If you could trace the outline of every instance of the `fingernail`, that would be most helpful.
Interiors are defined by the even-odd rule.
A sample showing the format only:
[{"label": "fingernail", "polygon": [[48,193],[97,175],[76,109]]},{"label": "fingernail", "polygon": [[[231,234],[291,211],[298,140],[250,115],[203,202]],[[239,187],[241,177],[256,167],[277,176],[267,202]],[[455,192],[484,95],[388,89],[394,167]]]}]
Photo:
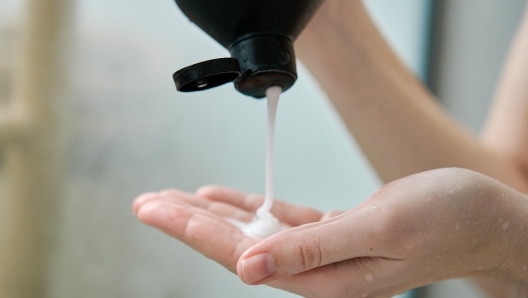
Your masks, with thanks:
[{"label": "fingernail", "polygon": [[263,254],[258,254],[251,257],[247,258],[242,261],[242,267],[244,282],[247,284],[252,284],[261,280],[274,274],[276,270],[273,258],[270,254],[267,253]]}]

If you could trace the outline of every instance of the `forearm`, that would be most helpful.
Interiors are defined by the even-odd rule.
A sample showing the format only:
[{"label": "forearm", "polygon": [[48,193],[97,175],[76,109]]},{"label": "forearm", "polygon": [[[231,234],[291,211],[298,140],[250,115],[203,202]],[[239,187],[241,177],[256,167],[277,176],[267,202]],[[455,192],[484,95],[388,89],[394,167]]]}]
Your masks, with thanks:
[{"label": "forearm", "polygon": [[[499,258],[491,275],[492,280],[480,279],[476,281],[492,297],[502,297],[523,298],[528,297],[528,263],[528,253],[527,255],[528,239],[527,235],[528,227],[528,196],[520,193],[503,185],[499,185],[494,192],[494,197],[487,207],[481,206],[481,211],[482,215],[485,219],[483,229],[488,231],[489,238],[494,240],[491,245],[486,254],[480,256],[482,264],[485,264],[491,260]],[[501,283],[496,280],[502,280],[512,283]],[[488,207],[498,201],[494,208]]]},{"label": "forearm", "polygon": [[457,125],[435,102],[433,98],[420,82],[399,60],[382,37],[366,13],[360,1],[327,1],[298,41],[298,54],[325,91],[348,128],[382,179],[386,182],[412,174],[432,169],[453,166],[471,169],[495,178],[523,192],[528,192],[528,185],[514,164],[487,148],[474,136]]},{"label": "forearm", "polygon": [[503,71],[493,106],[485,131],[484,135],[486,143],[491,147],[502,154],[518,161],[528,180],[528,83],[528,42],[528,6],[524,18],[520,26]]}]

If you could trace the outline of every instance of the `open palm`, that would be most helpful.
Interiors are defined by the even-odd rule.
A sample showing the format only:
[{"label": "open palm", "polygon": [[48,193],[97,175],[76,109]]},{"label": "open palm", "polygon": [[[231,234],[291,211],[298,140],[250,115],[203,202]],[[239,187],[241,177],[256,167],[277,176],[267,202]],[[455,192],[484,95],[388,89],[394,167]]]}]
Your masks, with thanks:
[{"label": "open palm", "polygon": [[[501,274],[498,270],[505,262],[504,254],[500,254],[506,236],[515,231],[508,228],[508,223],[519,220],[515,217],[525,197],[496,181],[475,172],[457,169],[442,169],[414,175],[386,185],[357,207],[344,213],[333,212],[326,214],[307,208],[276,201],[271,211],[284,224],[292,227],[263,240],[247,237],[226,219],[251,222],[255,210],[262,204],[263,197],[215,186],[205,187],[192,194],[174,190],[146,194],[135,200],[133,208],[139,220],[176,238],[235,273],[247,284],[264,284],[309,297],[391,297],[411,288],[445,279],[461,277],[493,277]],[[504,208],[493,208],[493,212],[481,207],[498,205]],[[499,230],[495,229],[497,222],[504,226]],[[498,198],[497,193],[509,194]]]},{"label": "open palm", "polygon": [[[195,194],[182,192],[177,190],[167,190],[157,193],[147,193],[137,198],[133,205],[133,211],[142,222],[158,229],[169,235],[178,239],[209,258],[219,263],[236,274],[236,264],[242,253],[262,240],[246,237],[241,231],[227,221],[227,218],[249,223],[254,218],[254,213],[263,201],[263,197],[256,195],[248,195],[234,190],[216,186],[208,186],[200,189]],[[290,205],[276,200],[271,211],[285,225],[294,227],[309,223],[316,222],[322,219],[322,213],[312,209]]]}]

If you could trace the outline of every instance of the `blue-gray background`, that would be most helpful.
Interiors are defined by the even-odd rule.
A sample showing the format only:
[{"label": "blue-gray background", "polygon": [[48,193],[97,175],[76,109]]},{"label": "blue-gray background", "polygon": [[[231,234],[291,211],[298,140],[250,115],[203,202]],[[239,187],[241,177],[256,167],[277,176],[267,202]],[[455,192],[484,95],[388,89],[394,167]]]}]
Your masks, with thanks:
[{"label": "blue-gray background", "polygon": [[[50,274],[51,297],[289,297],[293,295],[268,288],[245,286],[232,274],[166,235],[138,223],[131,213],[130,205],[135,196],[147,191],[174,188],[192,191],[204,184],[220,184],[255,193],[263,193],[266,114],[265,102],[251,99],[238,94],[231,85],[196,94],[177,94],[170,75],[177,69],[202,60],[227,56],[227,52],[188,21],[171,1],[79,0],[76,11],[74,58],[71,65],[72,95],[71,135],[69,143],[67,193],[61,216],[60,241]],[[300,64],[298,83],[283,96],[279,106],[276,145],[276,195],[286,201],[325,210],[353,208],[375,191],[381,184],[310,74]],[[419,75],[423,75],[426,60],[429,0],[368,0],[367,6],[382,30],[405,62]],[[0,0],[0,26],[15,28],[20,19],[20,0]]]}]

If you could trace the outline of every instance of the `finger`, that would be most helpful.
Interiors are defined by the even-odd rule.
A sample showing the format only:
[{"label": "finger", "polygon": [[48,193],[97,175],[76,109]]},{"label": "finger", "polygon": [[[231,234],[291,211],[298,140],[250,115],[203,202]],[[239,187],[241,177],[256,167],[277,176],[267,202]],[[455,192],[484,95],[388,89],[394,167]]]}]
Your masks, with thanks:
[{"label": "finger", "polygon": [[257,196],[250,196],[246,194],[236,190],[224,187],[213,185],[205,186],[198,189],[195,194],[198,196],[207,198],[211,200],[224,202],[238,207],[248,211],[253,212],[257,210],[262,203],[262,199]]},{"label": "finger", "polygon": [[255,216],[251,213],[227,203],[221,202],[212,201],[206,198],[198,196],[180,192],[175,190],[167,190],[160,192],[160,195],[168,200],[176,200],[180,202],[184,202],[190,205],[204,209],[209,211],[221,217],[235,219],[247,223],[252,221]]},{"label": "finger", "polygon": [[307,271],[322,266],[353,258],[374,256],[395,259],[401,258],[397,249],[390,247],[396,236],[391,230],[390,223],[385,214],[386,210],[382,215],[377,208],[368,208],[353,210],[328,220],[287,230],[270,237],[245,252],[237,264],[237,271],[241,279],[248,284],[262,283]]},{"label": "finger", "polygon": [[[227,203],[253,213],[263,204],[264,196],[248,195],[232,189],[216,186],[206,186],[199,189],[196,193],[197,196],[201,196],[209,199],[213,201],[218,201]],[[320,220],[323,214],[320,212],[310,208],[302,207],[289,204],[276,200],[275,200],[273,205],[271,211],[279,220],[292,226],[297,226],[318,221]]]},{"label": "finger", "polygon": [[[175,216],[181,213],[183,210],[192,215],[201,215],[215,220],[217,225],[222,225],[226,228],[232,229],[234,226],[223,218],[216,215],[207,210],[190,205],[184,202],[180,202],[176,200],[173,200],[169,202],[160,199],[158,200],[152,200],[140,207],[138,211],[138,219],[142,222],[143,217],[140,218],[140,213],[139,212],[151,209],[157,209],[154,213],[150,212],[152,217],[149,222],[144,222],[149,225],[159,229],[169,235],[180,239],[178,232],[180,225],[172,225],[172,220],[166,214],[171,213],[173,209],[179,212]],[[159,215],[159,217],[154,217],[155,215]],[[144,212],[141,215],[144,216]]]},{"label": "finger", "polygon": [[135,199],[132,205],[132,210],[134,215],[137,215],[137,212],[141,205],[142,205],[148,201],[155,199],[159,197],[159,194],[155,192],[150,192],[141,195]]},{"label": "finger", "polygon": [[166,190],[158,193],[148,193],[141,196],[136,199],[133,204],[133,211],[135,215],[141,205],[155,200],[170,203],[174,202],[205,209],[219,216],[233,219],[244,222],[250,222],[253,218],[253,214],[228,204],[221,202],[214,202],[204,198],[198,197],[194,195],[176,190]]},{"label": "finger", "polygon": [[148,205],[153,202],[164,203],[170,205],[174,205],[178,207],[182,207],[192,213],[201,214],[215,219],[221,224],[238,227],[237,225],[227,219],[235,219],[236,221],[245,222],[247,221],[247,217],[251,215],[236,208],[226,204],[226,209],[213,208],[217,210],[212,211],[190,203],[184,199],[177,197],[170,197],[160,194],[166,192],[161,192],[157,197],[148,201]]},{"label": "finger", "polygon": [[187,198],[193,196],[192,194],[186,193],[178,190],[172,189],[171,190],[167,190],[162,192],[151,192],[141,195],[135,199],[132,206],[134,216],[135,215],[137,214],[137,210],[144,204],[150,201],[155,200],[159,200],[161,199],[161,195],[165,194],[169,194],[173,197]]},{"label": "finger", "polygon": [[[234,273],[236,262],[244,250],[254,245],[258,240],[244,237],[237,230],[223,224],[212,216],[196,213],[177,204],[171,204],[161,201],[151,201],[141,207],[138,211],[138,218],[145,223],[158,228],[164,232],[179,239],[197,251],[219,263]],[[317,296],[322,297],[320,293],[325,293],[325,297],[331,296],[336,297],[347,296],[351,293],[369,293],[369,297],[379,297],[374,294],[381,290],[372,288],[373,284],[387,285],[383,273],[375,270],[391,266],[374,266],[368,262],[357,259],[353,261],[342,262],[338,265],[329,265],[289,277],[270,282],[269,285],[306,296],[311,297]],[[370,283],[370,278],[376,279],[376,283]],[[384,295],[389,293],[382,287]],[[390,274],[387,276],[399,276],[396,274]],[[402,268],[395,268],[399,273]],[[395,286],[389,290],[394,291]]]},{"label": "finger", "polygon": [[404,263],[405,261],[369,257],[365,258],[355,258],[336,263],[331,264],[291,276],[283,278],[267,283],[268,285],[298,294],[304,297],[365,297],[369,298],[392,297],[405,291],[432,282],[429,280],[416,274],[412,276],[402,275],[401,272],[408,272],[408,265]]},{"label": "finger", "polygon": [[173,204],[161,201],[151,201],[141,206],[138,210],[137,215],[139,220],[144,223],[159,229],[165,233],[180,240],[207,257],[214,260],[235,273],[236,263],[241,254],[248,248],[257,243],[259,241],[254,239],[245,237],[240,231],[233,226],[222,220],[202,209],[202,212],[197,212],[197,209],[189,209],[177,204]]},{"label": "finger", "polygon": [[339,211],[331,211],[324,213],[324,214],[321,219],[321,221],[324,221],[337,216],[343,214],[343,212]]}]

